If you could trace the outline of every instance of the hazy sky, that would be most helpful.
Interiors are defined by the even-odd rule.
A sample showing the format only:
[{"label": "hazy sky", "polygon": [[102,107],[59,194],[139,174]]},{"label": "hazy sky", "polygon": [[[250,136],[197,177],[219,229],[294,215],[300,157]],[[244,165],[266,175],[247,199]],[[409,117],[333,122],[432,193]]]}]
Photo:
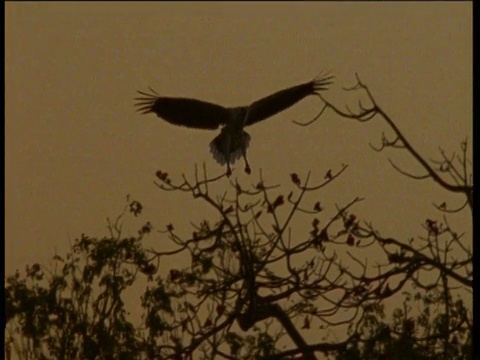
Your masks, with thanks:
[{"label": "hazy sky", "polygon": [[[356,106],[356,94],[342,92],[341,87],[354,85],[356,71],[370,88],[380,106],[392,117],[407,137],[425,158],[437,158],[439,145],[448,152],[459,151],[459,142],[472,135],[472,4],[468,2],[393,3],[330,3],[320,2],[298,3],[154,3],[129,2],[87,3],[10,2],[6,4],[6,273],[36,261],[47,263],[56,250],[63,254],[80,234],[106,235],[106,218],[120,214],[127,194],[143,203],[146,212],[141,222],[148,220],[160,228],[171,222],[190,235],[189,220],[200,220],[205,213],[199,211],[197,201],[186,195],[161,193],[153,184],[156,170],[168,171],[175,180],[182,172],[191,178],[195,164],[205,164],[212,175],[225,171],[212,158],[207,145],[219,131],[202,131],[173,126],[151,115],[138,115],[133,105],[136,92],[150,86],[162,95],[192,97],[230,106],[245,105],[272,92],[313,79],[321,70],[329,70],[337,76],[331,91],[324,96],[339,105]],[[379,118],[362,125],[328,113],[308,128],[297,127],[290,120],[307,120],[318,112],[322,103],[313,98],[247,130],[253,138],[248,152],[253,175],[244,175],[242,162],[234,168],[234,176],[246,184],[258,182],[260,168],[268,181],[289,187],[291,171],[304,176],[309,169],[319,182],[328,169],[339,169],[342,163],[350,164],[346,173],[324,191],[322,201],[332,207],[359,196],[367,198],[356,210],[363,219],[370,220],[389,235],[413,236],[421,232],[421,224],[428,217],[439,217],[431,202],[460,204],[464,198],[446,195],[444,190],[428,181],[416,182],[398,175],[387,162],[388,157],[412,172],[420,169],[409,158],[393,151],[378,154],[370,149],[369,142],[378,144],[383,130],[390,134]],[[471,218],[467,214],[453,219],[468,232]],[[226,180],[216,188],[220,193],[226,186]]]}]

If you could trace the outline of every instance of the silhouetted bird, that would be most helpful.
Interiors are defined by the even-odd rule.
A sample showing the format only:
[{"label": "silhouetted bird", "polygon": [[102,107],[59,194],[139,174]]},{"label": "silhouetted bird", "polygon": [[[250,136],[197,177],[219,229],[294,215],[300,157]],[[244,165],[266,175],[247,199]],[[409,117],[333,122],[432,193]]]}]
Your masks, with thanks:
[{"label": "silhouetted bird", "polygon": [[247,106],[227,108],[211,103],[194,99],[173,97],[162,97],[150,88],[151,94],[139,91],[142,97],[136,98],[138,109],[142,114],[154,113],[159,117],[173,124],[200,129],[216,129],[222,124],[221,133],[211,141],[210,146],[214,158],[222,165],[227,164],[227,176],[231,175],[231,165],[243,155],[245,162],[245,170],[249,175],[251,171],[246,156],[246,152],[250,139],[250,135],[244,131],[244,127],[249,126],[272,116],[292,106],[299,101],[310,95],[317,95],[321,91],[327,90],[333,76],[319,75],[312,81],[282,90],[254,102]]}]

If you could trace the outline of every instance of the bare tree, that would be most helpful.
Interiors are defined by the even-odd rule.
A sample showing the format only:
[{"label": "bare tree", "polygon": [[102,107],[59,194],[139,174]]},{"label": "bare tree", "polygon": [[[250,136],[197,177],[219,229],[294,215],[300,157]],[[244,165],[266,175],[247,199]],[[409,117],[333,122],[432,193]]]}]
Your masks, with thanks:
[{"label": "bare tree", "polygon": [[[471,240],[462,232],[452,228],[447,221],[449,213],[471,210],[473,205],[472,164],[467,157],[467,142],[462,143],[460,157],[450,157],[441,149],[440,160],[428,163],[409,143],[394,123],[375,102],[369,90],[357,77],[358,84],[347,91],[364,91],[370,104],[365,107],[360,101],[358,113],[340,110],[320,95],[325,104],[317,119],[328,109],[343,117],[363,122],[378,116],[389,124],[395,135],[390,141],[383,135],[379,152],[389,148],[410,153],[413,161],[420,164],[426,173],[420,176],[411,174],[391,163],[400,173],[414,179],[431,179],[449,192],[465,196],[465,205],[453,209],[442,203],[435,206],[442,215],[441,219],[426,219],[418,235],[408,241],[380,234],[369,219],[361,219],[355,206],[364,199],[354,194],[347,203],[326,206],[321,200],[322,192],[348,170],[348,165],[326,170],[324,174],[290,174],[290,185],[283,187],[270,183],[261,175],[256,185],[247,186],[224,176],[209,177],[205,168],[196,170],[192,178],[171,179],[164,171],[157,171],[155,184],[161,190],[188,194],[215,210],[215,216],[192,225],[191,237],[183,238],[172,223],[158,229],[147,222],[135,237],[122,237],[121,217],[109,225],[110,235],[103,239],[94,239],[84,236],[75,243],[74,254],[64,261],[62,286],[54,286],[55,270],[42,288],[38,283],[45,281],[44,272],[38,265],[30,274],[28,283],[18,275],[7,278],[7,320],[12,332],[27,340],[31,354],[45,354],[41,347],[48,342],[50,356],[62,359],[66,353],[84,357],[88,348],[91,358],[127,358],[134,353],[140,358],[159,359],[316,359],[323,355],[343,359],[403,359],[408,357],[422,359],[467,359],[471,351],[472,316],[463,300],[455,295],[459,291],[472,293],[472,263]],[[147,287],[140,300],[144,312],[141,328],[134,328],[125,318],[121,293],[141,276],[147,277]],[[156,233],[171,240],[168,250],[142,247],[142,239]],[[394,309],[391,322],[384,315],[388,300],[395,296],[403,296],[402,308]],[[28,332],[27,323],[33,319],[39,323],[38,313],[46,326],[57,331]],[[163,259],[176,256],[185,260],[165,273],[160,270]],[[379,248],[382,254],[376,263],[366,260],[362,253]],[[231,189],[221,196],[215,195],[218,181],[228,181]],[[136,216],[141,214],[142,206],[138,201],[129,201],[129,210]],[[47,307],[41,300],[44,293],[50,293],[51,306]],[[71,314],[59,323],[53,315],[64,312]],[[112,341],[107,347],[101,337]],[[28,289],[27,296],[18,289]]]}]

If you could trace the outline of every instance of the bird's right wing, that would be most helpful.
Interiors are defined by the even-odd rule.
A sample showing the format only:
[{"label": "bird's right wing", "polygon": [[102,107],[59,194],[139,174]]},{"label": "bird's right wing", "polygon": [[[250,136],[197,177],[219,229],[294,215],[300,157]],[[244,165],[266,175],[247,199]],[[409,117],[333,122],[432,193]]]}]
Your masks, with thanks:
[{"label": "bird's right wing", "polygon": [[268,118],[292,106],[299,101],[310,95],[314,95],[320,92],[328,89],[328,85],[332,83],[333,76],[325,75],[319,75],[312,81],[285,89],[279,91],[254,102],[249,106],[249,110],[245,125],[247,126]]},{"label": "bird's right wing", "polygon": [[138,101],[135,105],[140,113],[146,114],[151,112],[170,123],[177,125],[200,129],[217,129],[221,124],[225,124],[229,118],[229,111],[225,108],[219,105],[194,99],[184,98],[161,97],[151,89],[154,94],[151,94],[139,91],[137,92],[143,96],[134,99]]}]

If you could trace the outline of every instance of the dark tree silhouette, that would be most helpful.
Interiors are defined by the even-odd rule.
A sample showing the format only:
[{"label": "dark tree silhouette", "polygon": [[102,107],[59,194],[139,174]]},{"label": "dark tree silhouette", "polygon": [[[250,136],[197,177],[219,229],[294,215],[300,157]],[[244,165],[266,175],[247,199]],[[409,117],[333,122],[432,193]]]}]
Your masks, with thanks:
[{"label": "dark tree silhouette", "polygon": [[[324,170],[324,174],[291,174],[288,187],[271,184],[261,176],[256,185],[248,186],[228,179],[231,189],[218,198],[214,186],[226,176],[208,177],[206,169],[196,169],[192,178],[171,179],[166,172],[157,171],[155,184],[161,190],[188,194],[215,210],[216,215],[192,226],[191,237],[179,236],[176,223],[157,228],[148,221],[134,237],[125,238],[122,234],[122,223],[128,210],[134,216],[142,217],[142,204],[129,200],[124,214],[109,224],[110,234],[101,240],[84,235],[75,242],[71,253],[64,258],[56,256],[50,270],[36,264],[28,268],[26,277],[18,273],[6,279],[7,351],[14,349],[24,358],[165,359],[313,359],[325,357],[340,359],[472,359],[472,314],[464,300],[472,291],[472,265],[471,238],[448,224],[449,213],[471,210],[473,205],[472,165],[467,156],[467,141],[462,143],[460,156],[454,159],[441,150],[441,159],[430,164],[409,143],[394,123],[375,102],[369,90],[359,81],[352,90],[364,91],[369,101],[368,108],[359,103],[358,114],[340,110],[320,94],[325,105],[318,118],[327,110],[357,121],[367,121],[378,116],[389,124],[396,136],[392,141],[383,136],[379,152],[389,148],[408,152],[427,174],[420,176],[412,175],[392,164],[403,175],[416,179],[431,179],[447,191],[465,197],[465,204],[455,209],[440,201],[435,207],[441,216],[425,219],[410,241],[379,233],[369,219],[362,219],[355,206],[364,199],[354,195],[349,202],[332,206],[321,202],[322,192],[349,170],[347,165]],[[139,300],[144,311],[141,326],[134,326],[125,309],[125,290],[143,280],[148,285]],[[152,236],[163,237],[161,249],[144,247],[143,240]],[[165,272],[161,264],[173,256],[185,259]],[[374,262],[361,255],[367,251],[373,253],[379,250],[382,255]],[[399,309],[388,307],[392,297],[404,301]]]}]

